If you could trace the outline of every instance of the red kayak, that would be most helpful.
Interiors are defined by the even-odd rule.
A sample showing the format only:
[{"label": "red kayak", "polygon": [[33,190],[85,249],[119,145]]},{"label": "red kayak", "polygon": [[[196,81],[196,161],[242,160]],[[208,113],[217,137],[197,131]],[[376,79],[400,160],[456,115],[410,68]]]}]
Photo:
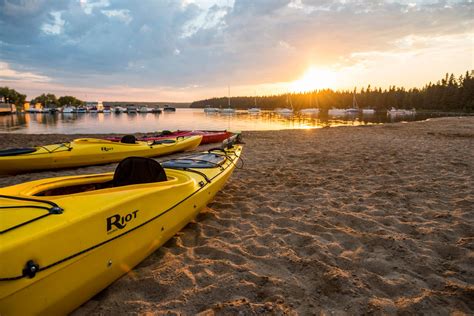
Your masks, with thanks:
[{"label": "red kayak", "polygon": [[[226,139],[232,136],[233,134],[232,132],[224,131],[199,131],[201,130],[193,131],[182,131],[178,130],[173,132],[169,131],[163,131],[158,133],[154,135],[149,135],[135,139],[138,141],[152,141],[182,136],[203,135],[202,140],[200,144],[205,144],[221,142]],[[116,141],[121,141],[123,137],[111,137],[107,140]],[[125,136],[129,137],[132,135],[127,135]]]}]

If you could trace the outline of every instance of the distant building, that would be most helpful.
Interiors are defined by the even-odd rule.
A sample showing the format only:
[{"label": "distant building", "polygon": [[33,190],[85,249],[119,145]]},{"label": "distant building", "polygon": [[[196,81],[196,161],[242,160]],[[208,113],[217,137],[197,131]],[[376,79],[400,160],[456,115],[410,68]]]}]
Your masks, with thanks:
[{"label": "distant building", "polygon": [[10,103],[6,103],[2,102],[1,104],[0,102],[0,114],[8,114],[15,113],[16,111],[16,107],[15,105]]}]

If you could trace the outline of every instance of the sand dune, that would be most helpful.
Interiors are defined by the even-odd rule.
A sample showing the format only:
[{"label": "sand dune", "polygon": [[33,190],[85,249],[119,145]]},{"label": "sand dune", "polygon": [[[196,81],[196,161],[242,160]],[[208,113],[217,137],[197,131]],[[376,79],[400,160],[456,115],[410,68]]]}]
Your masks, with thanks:
[{"label": "sand dune", "polygon": [[[131,272],[117,281],[73,313],[74,315],[159,314],[211,315],[248,314],[302,315],[326,313],[349,314],[474,314],[474,117],[433,119],[425,122],[402,123],[365,127],[347,127],[269,132],[246,132],[242,169],[237,170],[215,200],[189,225]],[[0,178],[1,186],[48,176],[113,171],[114,165],[45,172]],[[69,139],[75,135],[12,135],[2,134],[0,146],[27,145]]]}]

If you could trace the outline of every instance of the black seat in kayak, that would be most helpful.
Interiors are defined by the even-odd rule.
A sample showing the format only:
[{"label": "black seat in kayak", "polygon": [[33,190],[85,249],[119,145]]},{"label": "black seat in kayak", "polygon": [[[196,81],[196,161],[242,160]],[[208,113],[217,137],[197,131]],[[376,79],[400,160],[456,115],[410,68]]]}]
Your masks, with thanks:
[{"label": "black seat in kayak", "polygon": [[165,181],[167,180],[166,173],[160,164],[153,159],[141,157],[128,157],[120,162],[115,171],[113,179],[113,186],[116,187],[137,184],[149,183]]},{"label": "black seat in kayak", "polygon": [[34,148],[14,148],[12,149],[0,150],[0,156],[12,156],[24,154],[32,153],[36,151],[38,149]]},{"label": "black seat in kayak", "polygon": [[134,144],[136,143],[136,137],[133,135],[124,135],[121,139],[120,141],[121,143]]}]

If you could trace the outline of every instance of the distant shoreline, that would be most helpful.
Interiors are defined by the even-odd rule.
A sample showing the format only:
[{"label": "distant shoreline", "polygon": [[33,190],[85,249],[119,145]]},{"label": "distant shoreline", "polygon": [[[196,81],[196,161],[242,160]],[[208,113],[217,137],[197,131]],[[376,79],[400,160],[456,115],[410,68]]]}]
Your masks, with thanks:
[{"label": "distant shoreline", "polygon": [[160,107],[164,107],[162,106],[167,105],[177,108],[190,108],[191,102],[142,102],[122,101],[103,101],[103,104],[109,106],[124,106],[132,104],[138,106]]}]

